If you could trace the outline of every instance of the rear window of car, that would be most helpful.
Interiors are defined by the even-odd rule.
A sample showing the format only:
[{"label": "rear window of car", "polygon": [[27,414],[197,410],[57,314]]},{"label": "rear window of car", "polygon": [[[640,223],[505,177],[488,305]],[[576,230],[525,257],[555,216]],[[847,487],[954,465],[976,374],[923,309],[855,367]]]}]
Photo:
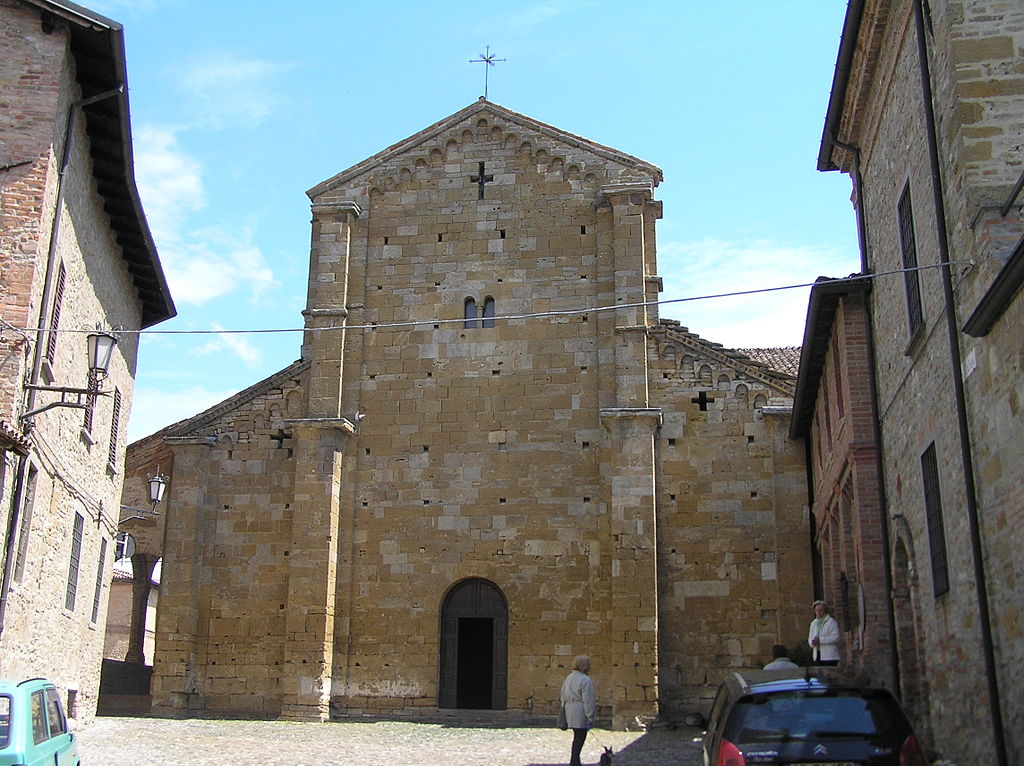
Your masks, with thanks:
[{"label": "rear window of car", "polygon": [[51,738],[67,731],[66,721],[59,698],[59,694],[55,688],[47,688],[46,693],[47,716],[49,727],[49,734]]},{"label": "rear window of car", "polygon": [[34,744],[40,744],[48,739],[47,727],[45,713],[45,706],[43,690],[32,692],[30,699],[30,710]]},{"label": "rear window of car", "polygon": [[886,692],[878,690],[807,689],[747,695],[737,701],[726,728],[725,738],[736,744],[796,739],[853,737],[874,739],[904,736],[909,732],[909,724],[894,698]]},{"label": "rear window of car", "polygon": [[0,751],[9,745],[10,739],[11,711],[12,703],[11,697],[7,695],[0,695]]}]

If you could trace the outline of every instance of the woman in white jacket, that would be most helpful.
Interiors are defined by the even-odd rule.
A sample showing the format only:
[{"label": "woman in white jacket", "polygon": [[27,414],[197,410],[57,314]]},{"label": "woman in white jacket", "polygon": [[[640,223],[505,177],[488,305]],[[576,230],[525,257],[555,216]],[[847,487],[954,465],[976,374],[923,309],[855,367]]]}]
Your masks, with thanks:
[{"label": "woman in white jacket", "polygon": [[812,650],[813,665],[838,665],[840,656],[838,647],[841,635],[837,621],[828,612],[828,604],[824,601],[818,600],[813,603],[815,618],[810,622],[808,638],[808,642]]},{"label": "woman in white jacket", "polygon": [[580,755],[589,730],[593,726],[596,712],[596,696],[593,681],[588,675],[591,665],[590,657],[584,655],[580,655],[575,658],[573,669],[563,682],[560,693],[561,702],[565,710],[567,725],[574,733],[569,766],[581,766]]}]

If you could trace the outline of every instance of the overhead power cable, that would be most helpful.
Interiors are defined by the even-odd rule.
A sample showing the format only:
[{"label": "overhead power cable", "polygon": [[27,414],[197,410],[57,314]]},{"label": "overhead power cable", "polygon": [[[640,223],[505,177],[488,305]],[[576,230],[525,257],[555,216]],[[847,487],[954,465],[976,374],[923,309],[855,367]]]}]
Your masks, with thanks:
[{"label": "overhead power cable", "polygon": [[[956,265],[974,265],[969,261],[952,261],[944,264],[934,264],[866,274],[854,274],[847,277],[769,287],[710,294],[671,299],[552,311],[498,315],[486,317],[487,321],[504,321],[546,318],[556,318],[629,309],[727,298],[844,283]],[[383,323],[352,325],[347,324],[320,328],[295,327],[291,328],[179,330],[141,329],[116,329],[118,333],[146,335],[218,335],[241,334],[269,334],[315,332],[328,332],[338,330],[376,330],[415,327],[426,325],[463,324],[468,321],[479,322],[484,318],[432,318]],[[55,329],[48,332],[65,333],[92,333],[96,329]],[[26,332],[37,332],[41,328],[21,328]],[[20,329],[8,325],[13,331]]]}]

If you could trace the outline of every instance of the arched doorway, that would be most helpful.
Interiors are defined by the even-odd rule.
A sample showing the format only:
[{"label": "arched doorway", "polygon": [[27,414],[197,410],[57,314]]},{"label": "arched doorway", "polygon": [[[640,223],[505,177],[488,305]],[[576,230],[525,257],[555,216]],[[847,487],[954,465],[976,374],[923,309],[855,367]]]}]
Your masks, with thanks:
[{"label": "arched doorway", "polygon": [[507,649],[508,611],[505,597],[495,583],[474,577],[455,584],[446,596],[441,607],[439,708],[451,708],[504,710],[507,705]]},{"label": "arched doorway", "polygon": [[928,706],[927,700],[928,690],[921,660],[917,626],[917,614],[915,600],[916,588],[912,557],[902,536],[896,536],[893,552],[893,607],[895,623],[896,644],[899,666],[901,700],[910,714],[915,727],[920,731],[926,727]]}]

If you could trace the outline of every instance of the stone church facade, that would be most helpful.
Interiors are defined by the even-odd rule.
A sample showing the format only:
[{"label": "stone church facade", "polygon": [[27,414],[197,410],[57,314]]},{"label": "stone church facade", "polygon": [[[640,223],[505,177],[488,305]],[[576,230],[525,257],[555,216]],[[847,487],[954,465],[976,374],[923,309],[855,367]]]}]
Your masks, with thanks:
[{"label": "stone church facade", "polygon": [[154,712],[165,715],[243,715],[323,720],[357,713],[427,717],[467,708],[509,723],[554,715],[559,684],[576,653],[592,655],[602,724],[621,727],[702,708],[725,671],[763,664],[774,642],[795,646],[803,639],[812,589],[804,450],[788,437],[797,351],[770,359],[713,344],[658,316],[656,166],[481,100],[311,189],[312,239],[302,358],[233,398],[128,448],[129,491],[156,462],[172,477],[164,511],[163,561],[153,680]]}]

